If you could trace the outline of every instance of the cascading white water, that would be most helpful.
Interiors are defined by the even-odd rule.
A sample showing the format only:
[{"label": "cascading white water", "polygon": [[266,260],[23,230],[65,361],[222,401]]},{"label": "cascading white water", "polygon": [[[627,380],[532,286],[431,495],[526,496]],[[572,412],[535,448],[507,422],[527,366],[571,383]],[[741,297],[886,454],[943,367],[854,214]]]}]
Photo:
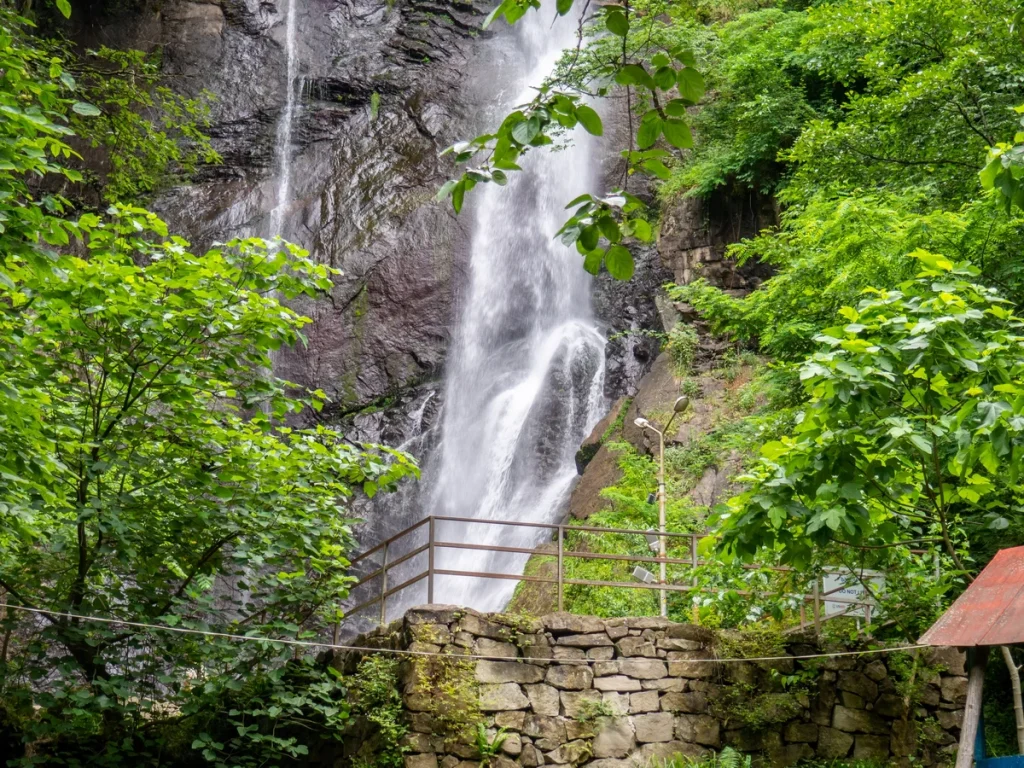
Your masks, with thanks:
[{"label": "cascading white water", "polygon": [[296,84],[297,76],[296,23],[295,0],[287,0],[285,15],[285,36],[284,43],[286,55],[286,96],[285,105],[277,124],[274,153],[277,169],[277,187],[274,207],[271,212],[269,233],[271,237],[282,234],[285,212],[291,196],[291,165],[293,125],[297,111]]},{"label": "cascading white water", "polygon": [[[531,151],[507,188],[487,187],[478,194],[468,290],[449,359],[439,457],[430,507],[434,513],[485,519],[551,523],[562,507],[575,474],[574,453],[604,411],[604,339],[591,313],[591,278],[583,271],[579,254],[552,238],[567,216],[564,204],[581,193],[594,191],[597,164],[589,135],[576,130],[571,145],[558,151]],[[552,26],[553,2],[539,12],[531,12],[517,25],[523,66],[515,104],[533,99],[532,85],[539,85],[551,72],[562,50],[575,43],[576,20],[562,17]],[[450,577],[437,580],[434,600],[488,610],[501,609],[508,600],[516,582]],[[532,529],[441,522],[438,535],[441,539],[514,546],[533,546],[548,536]],[[440,549],[435,567],[442,569],[519,573],[526,561],[523,555]]]}]

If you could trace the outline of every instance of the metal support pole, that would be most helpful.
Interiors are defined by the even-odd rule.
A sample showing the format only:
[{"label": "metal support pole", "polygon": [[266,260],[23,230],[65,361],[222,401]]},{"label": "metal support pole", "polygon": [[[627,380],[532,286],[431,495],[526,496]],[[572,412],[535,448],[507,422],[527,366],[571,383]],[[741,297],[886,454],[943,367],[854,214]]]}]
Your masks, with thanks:
[{"label": "metal support pole", "polygon": [[559,524],[557,534],[557,597],[558,611],[562,613],[563,609],[564,581],[563,558],[564,546],[564,526]]},{"label": "metal support pole", "polygon": [[693,624],[699,624],[699,599],[698,595],[699,581],[696,572],[698,565],[697,536],[693,534],[690,538],[691,559],[693,572],[692,585],[694,589],[693,606]]},{"label": "metal support pole", "polygon": [[427,586],[427,600],[428,604],[433,604],[434,600],[434,581],[435,559],[435,549],[434,545],[435,539],[435,521],[434,516],[430,516],[428,526],[428,563]]},{"label": "metal support pole", "polygon": [[389,544],[385,543],[383,549],[383,556],[381,577],[380,612],[379,624],[382,626],[386,623],[386,596],[388,585],[387,573],[388,563],[388,556]]},{"label": "metal support pole", "polygon": [[[659,461],[658,484],[659,506],[659,545],[661,562],[660,567],[660,584],[664,587],[667,582],[666,564],[664,561],[667,557],[666,536],[666,517],[665,470],[665,441],[663,432],[658,432],[659,438]],[[661,617],[667,617],[667,593],[666,589],[660,589],[660,613]]]}]

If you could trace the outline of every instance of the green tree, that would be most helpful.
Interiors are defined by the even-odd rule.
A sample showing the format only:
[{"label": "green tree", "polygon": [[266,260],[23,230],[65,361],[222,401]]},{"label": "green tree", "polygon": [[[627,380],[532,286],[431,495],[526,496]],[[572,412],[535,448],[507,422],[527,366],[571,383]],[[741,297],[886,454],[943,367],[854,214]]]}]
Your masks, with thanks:
[{"label": "green tree", "polygon": [[924,267],[918,277],[894,290],[873,290],[856,306],[842,309],[845,324],[826,329],[816,339],[823,347],[800,368],[809,399],[792,434],[762,446],[760,459],[747,478],[749,489],[730,500],[719,516],[725,551],[749,558],[763,551],[777,552],[783,561],[806,566],[829,552],[858,551],[882,563],[890,549],[936,547],[961,572],[973,570],[991,550],[995,532],[1018,539],[1024,535],[1024,486],[1019,472],[1024,461],[1024,324],[996,291],[976,283],[977,270],[920,250],[913,255]]},{"label": "green tree", "polygon": [[271,641],[246,642],[147,629],[125,621],[202,631],[213,628],[268,638],[309,638],[337,619],[350,582],[345,554],[352,542],[347,501],[356,493],[372,496],[418,471],[409,456],[382,447],[353,445],[332,428],[294,429],[287,423],[305,408],[320,409],[325,396],[274,377],[272,354],[283,346],[305,342],[301,330],[309,321],[280,302],[330,289],[332,272],[292,245],[255,239],[235,240],[196,255],[151,212],[115,205],[104,215],[72,213],[68,200],[50,191],[82,180],[73,168],[71,115],[93,119],[97,108],[76,99],[77,82],[32,34],[27,21],[2,8],[0,15],[0,291],[0,586],[6,606],[0,630],[0,696],[4,717],[36,751],[30,763],[113,765],[154,761],[192,728],[195,754],[220,765],[259,765],[303,755],[319,735],[336,736],[348,712],[341,683],[313,661],[285,664],[294,649]]},{"label": "green tree", "polygon": [[[621,154],[628,166],[624,186],[603,196],[584,194],[566,204],[575,211],[556,234],[566,246],[576,245],[586,270],[595,274],[603,267],[616,279],[628,280],[634,272],[634,260],[625,240],[648,242],[653,238],[653,228],[644,202],[625,188],[630,175],[637,172],[659,179],[670,175],[664,160],[674,157],[670,149],[683,150],[694,146],[687,112],[704,97],[705,85],[694,51],[663,34],[666,25],[659,16],[672,4],[651,2],[608,4],[581,18],[576,49],[550,78],[536,85],[537,96],[506,115],[494,131],[455,144],[447,150],[457,164],[476,163],[457,178],[447,181],[438,192],[438,200],[450,199],[456,213],[461,212],[466,194],[480,183],[506,184],[510,173],[520,171],[520,159],[530,151],[564,142],[566,133],[579,127],[592,135],[603,136],[603,121],[588,101],[606,97],[615,89],[623,88],[638,119]],[[541,0],[503,0],[487,18],[484,27],[501,18],[513,25],[529,12],[541,12]],[[556,14],[564,16],[574,9],[574,0],[558,0]],[[599,54],[582,56],[588,36],[596,38]]]}]

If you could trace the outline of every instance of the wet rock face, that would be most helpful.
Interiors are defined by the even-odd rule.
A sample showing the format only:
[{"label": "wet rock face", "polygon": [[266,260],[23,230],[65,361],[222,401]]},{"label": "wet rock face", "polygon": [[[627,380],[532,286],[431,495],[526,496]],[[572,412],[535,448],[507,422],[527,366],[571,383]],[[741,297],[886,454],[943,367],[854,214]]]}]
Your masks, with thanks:
[{"label": "wet rock face", "polygon": [[[291,194],[285,203],[282,235],[310,250],[316,259],[342,270],[329,299],[299,303],[296,308],[312,317],[308,346],[283,353],[277,362],[280,376],[327,391],[337,415],[437,375],[447,347],[454,288],[461,282],[467,221],[459,221],[432,197],[450,170],[438,154],[446,145],[483,125],[489,88],[474,85],[508,55],[507,36],[477,35],[483,11],[461,0],[292,0],[295,16],[296,103],[291,150]],[[221,0],[217,2],[165,1],[123,19],[84,20],[76,35],[83,43],[162,48],[164,69],[174,87],[193,95],[207,89],[215,95],[211,135],[224,163],[203,170],[195,184],[172,190],[152,205],[199,248],[235,236],[270,236],[270,212],[277,204],[276,130],[288,93],[285,29],[288,0]]]},{"label": "wet rock face", "polygon": [[744,196],[731,196],[722,192],[707,200],[684,197],[666,206],[663,212],[658,248],[664,267],[672,272],[674,281],[681,286],[703,277],[713,285],[724,289],[746,292],[755,287],[771,273],[765,266],[749,263],[741,267],[725,256],[728,245],[756,235],[760,230],[776,223],[778,217],[773,200],[751,193]]}]

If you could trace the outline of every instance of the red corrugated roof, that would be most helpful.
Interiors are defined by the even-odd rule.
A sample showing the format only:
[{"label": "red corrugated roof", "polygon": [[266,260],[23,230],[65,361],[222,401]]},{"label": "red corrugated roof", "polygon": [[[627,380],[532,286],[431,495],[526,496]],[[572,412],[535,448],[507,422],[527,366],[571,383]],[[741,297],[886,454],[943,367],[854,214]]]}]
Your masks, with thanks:
[{"label": "red corrugated roof", "polygon": [[977,578],[936,623],[918,641],[925,645],[962,647],[981,646],[992,646],[1024,643],[1024,546],[999,551]]}]

